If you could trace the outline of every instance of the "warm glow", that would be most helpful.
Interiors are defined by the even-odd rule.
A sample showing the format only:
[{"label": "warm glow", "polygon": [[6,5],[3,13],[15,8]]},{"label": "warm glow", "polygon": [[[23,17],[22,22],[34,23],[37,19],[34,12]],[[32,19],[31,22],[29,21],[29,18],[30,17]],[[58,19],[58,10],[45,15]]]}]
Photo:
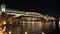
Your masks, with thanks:
[{"label": "warm glow", "polygon": [[24,33],[27,34],[27,32]]},{"label": "warm glow", "polygon": [[16,14],[16,17],[20,16],[20,14]]},{"label": "warm glow", "polygon": [[44,32],[41,33],[44,34]]},{"label": "warm glow", "polygon": [[9,14],[11,13],[6,13]]},{"label": "warm glow", "polygon": [[35,18],[32,18],[32,20],[35,20]]},{"label": "warm glow", "polygon": [[59,22],[59,28],[60,26],[60,20]]},{"label": "warm glow", "polygon": [[25,13],[28,14],[30,13]]},{"label": "warm glow", "polygon": [[4,20],[3,24],[6,25],[6,22]]},{"label": "warm glow", "polygon": [[0,34],[3,34],[2,30],[1,32],[0,30]]},{"label": "warm glow", "polygon": [[37,18],[32,18],[32,20],[37,20]]},{"label": "warm glow", "polygon": [[9,34],[11,34],[11,31],[9,31]]},{"label": "warm glow", "polygon": [[27,20],[31,20],[30,16],[28,19],[27,17]]},{"label": "warm glow", "polygon": [[32,21],[32,24],[34,24],[34,21]]}]

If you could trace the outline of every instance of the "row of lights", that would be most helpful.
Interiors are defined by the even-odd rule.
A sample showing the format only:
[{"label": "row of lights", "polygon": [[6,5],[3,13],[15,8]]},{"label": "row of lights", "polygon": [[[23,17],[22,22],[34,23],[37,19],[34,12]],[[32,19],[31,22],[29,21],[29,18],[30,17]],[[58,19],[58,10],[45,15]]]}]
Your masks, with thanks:
[{"label": "row of lights", "polygon": [[[41,34],[45,34],[43,31]],[[29,33],[27,32],[25,32],[25,34]]]}]

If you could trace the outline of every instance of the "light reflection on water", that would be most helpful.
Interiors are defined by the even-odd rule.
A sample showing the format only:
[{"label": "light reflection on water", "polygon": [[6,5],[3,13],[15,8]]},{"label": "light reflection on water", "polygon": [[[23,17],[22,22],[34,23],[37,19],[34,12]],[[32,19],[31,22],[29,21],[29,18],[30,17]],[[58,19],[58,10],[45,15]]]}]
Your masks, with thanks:
[{"label": "light reflection on water", "polygon": [[43,23],[39,22],[37,23],[36,21],[35,23],[31,24],[33,23],[28,23],[30,24],[27,23],[19,25],[17,24],[16,26],[15,24],[11,25],[6,25],[5,33],[8,34],[25,34],[26,31],[27,33],[28,34],[38,34],[44,32],[50,32],[54,31],[55,27],[54,29],[55,26],[54,23],[50,22],[49,23],[45,23],[41,22]]}]

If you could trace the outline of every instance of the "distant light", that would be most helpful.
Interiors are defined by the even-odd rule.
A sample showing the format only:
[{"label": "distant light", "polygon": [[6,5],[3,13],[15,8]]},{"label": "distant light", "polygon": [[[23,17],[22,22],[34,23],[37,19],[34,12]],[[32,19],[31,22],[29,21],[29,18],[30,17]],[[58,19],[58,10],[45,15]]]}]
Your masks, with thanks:
[{"label": "distant light", "polygon": [[32,24],[34,24],[34,21],[32,21]]},{"label": "distant light", "polygon": [[27,20],[31,20],[30,16],[28,19],[27,17]]},{"label": "distant light", "polygon": [[4,20],[3,24],[6,25],[6,22]]},{"label": "distant light", "polygon": [[27,32],[24,33],[27,34]]},{"label": "distant light", "polygon": [[9,14],[11,13],[6,13]]},{"label": "distant light", "polygon": [[59,23],[60,25],[60,20]]},{"label": "distant light", "polygon": [[60,26],[60,20],[59,22],[59,28]]},{"label": "distant light", "polygon": [[9,31],[9,34],[11,34],[11,31]]},{"label": "distant light", "polygon": [[32,20],[35,20],[35,18],[32,18]]},{"label": "distant light", "polygon": [[20,16],[20,14],[16,14],[16,16]]},{"label": "distant light", "polygon": [[43,31],[41,34],[45,34]]},{"label": "distant light", "polygon": [[28,14],[30,13],[25,13]]}]

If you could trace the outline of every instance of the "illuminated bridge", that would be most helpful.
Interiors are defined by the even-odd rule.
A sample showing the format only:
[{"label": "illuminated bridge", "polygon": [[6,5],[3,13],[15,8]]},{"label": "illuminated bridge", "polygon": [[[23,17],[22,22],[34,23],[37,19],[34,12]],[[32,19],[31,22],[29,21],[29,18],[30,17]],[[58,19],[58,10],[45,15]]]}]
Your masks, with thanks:
[{"label": "illuminated bridge", "polygon": [[[51,16],[44,15],[34,12],[29,12],[17,10],[11,9],[6,9],[5,11],[5,5],[3,5],[2,7],[1,5],[0,18],[0,31],[2,31],[8,34],[21,34],[19,33],[24,34],[25,34],[26,31],[28,34],[31,33],[29,34],[35,33],[33,34],[40,33],[45,32],[43,33],[48,32],[50,32],[55,30],[55,18],[53,17],[49,17]],[[6,29],[4,31],[4,26],[6,26]]]}]

